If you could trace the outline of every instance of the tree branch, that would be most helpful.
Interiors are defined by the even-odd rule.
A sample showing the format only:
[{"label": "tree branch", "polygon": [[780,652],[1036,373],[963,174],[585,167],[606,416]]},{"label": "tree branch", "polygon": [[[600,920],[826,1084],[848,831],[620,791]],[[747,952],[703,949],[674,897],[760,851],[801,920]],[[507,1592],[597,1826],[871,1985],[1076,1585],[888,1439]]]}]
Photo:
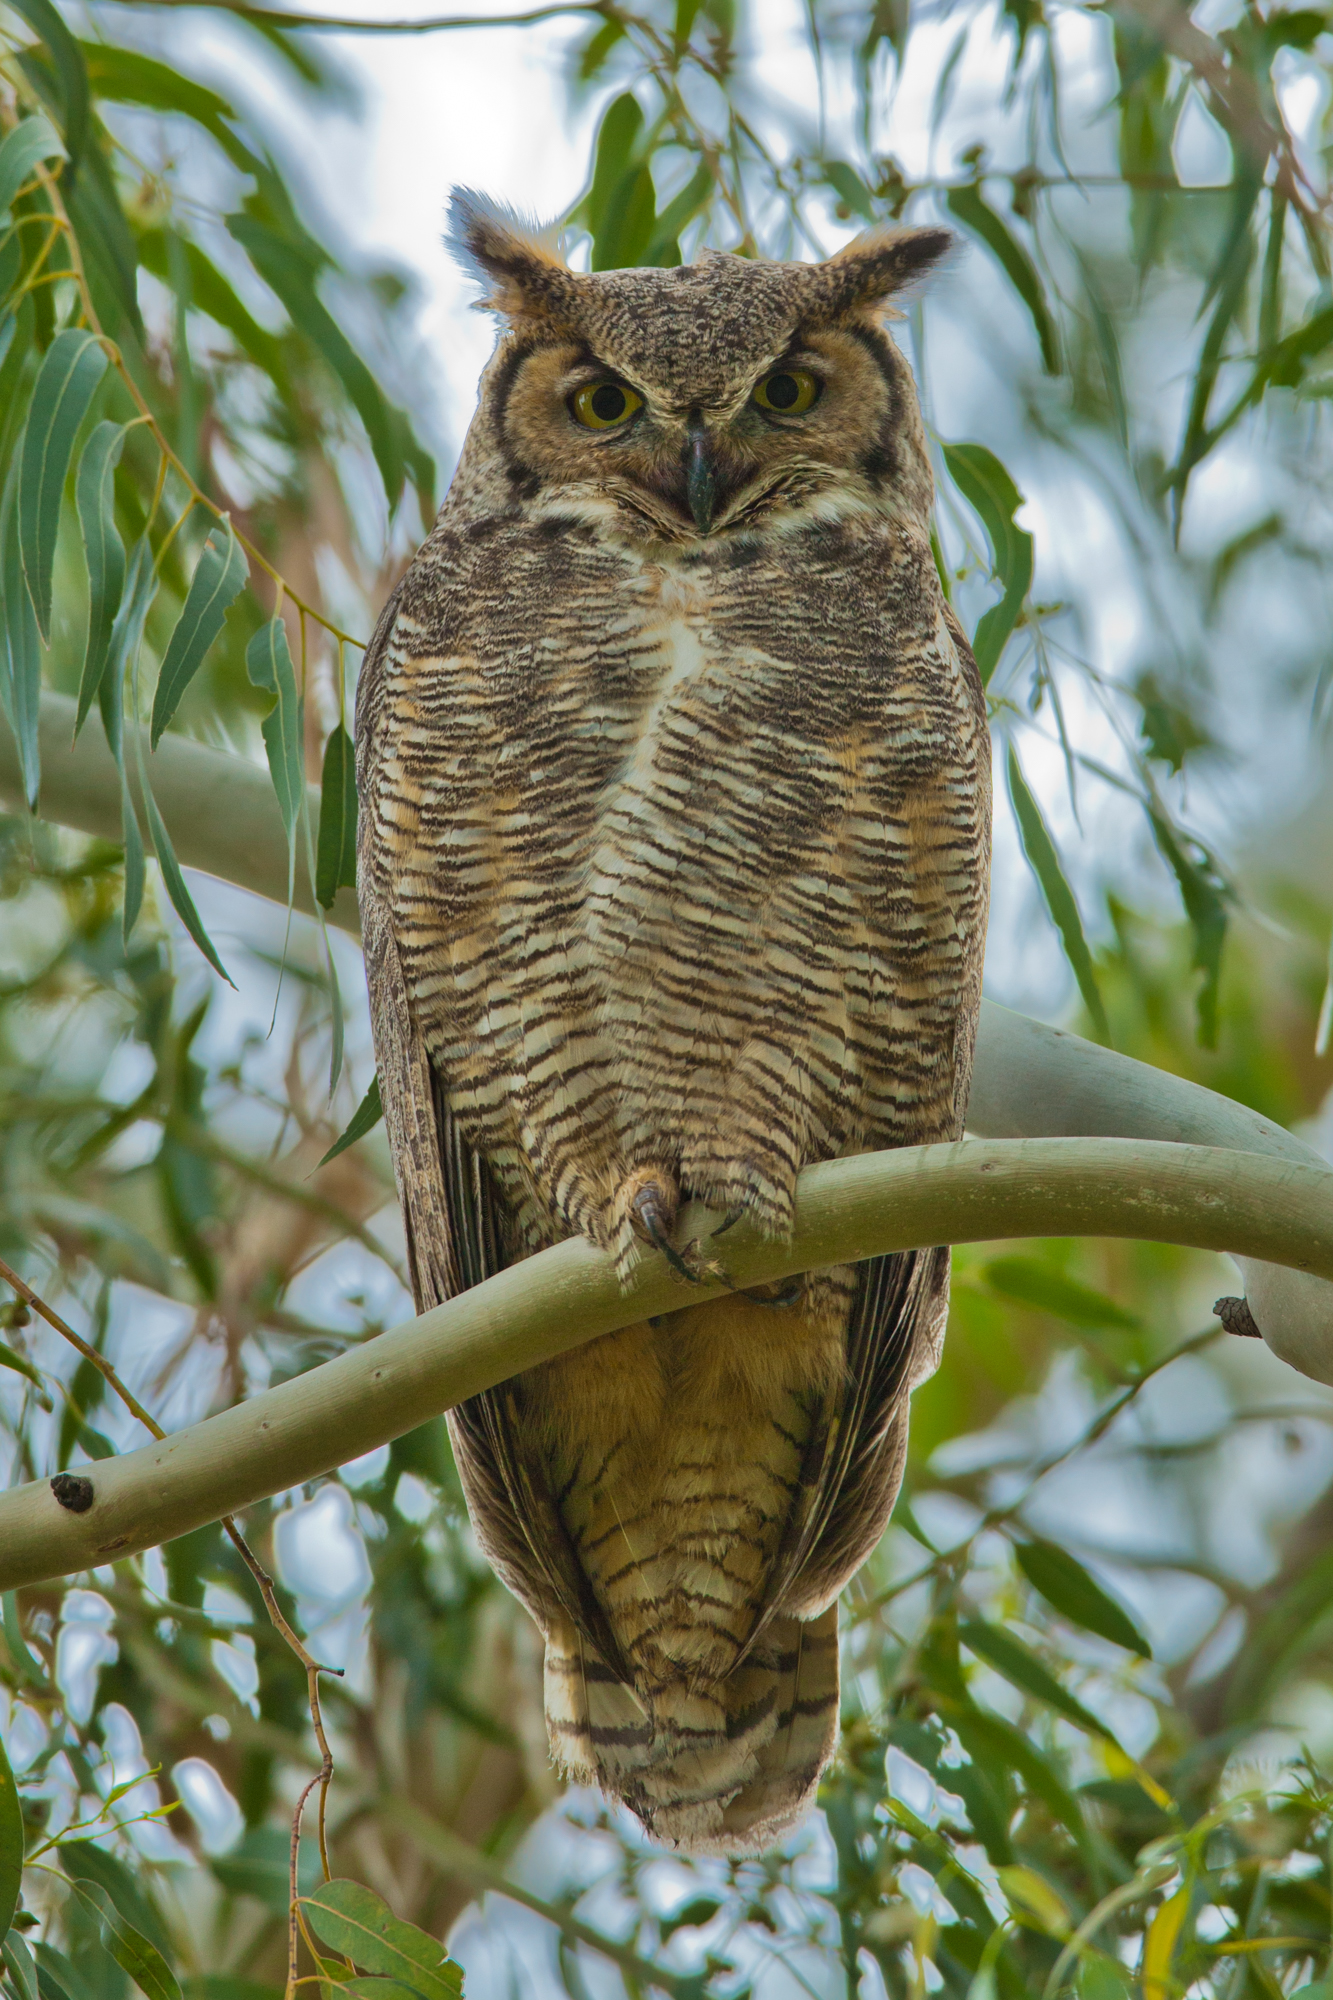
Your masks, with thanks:
[{"label": "tree branch", "polygon": [[[612,1261],[583,1240],[571,1240],[510,1268],[459,1298],[247,1402],[137,1451],[86,1467],[92,1497],[78,1514],[59,1504],[48,1481],[32,1483],[0,1496],[0,1591],[119,1559],[304,1482],[403,1433],[448,1406],[600,1335],[704,1297],[708,1290],[686,1292],[659,1256],[642,1257],[627,1292],[619,1289]],[[725,1238],[725,1262],[733,1284],[744,1287],[889,1251],[933,1244],[1049,1234],[1126,1236],[1234,1251],[1333,1279],[1333,1171],[1255,1154],[1159,1143],[1060,1139],[909,1148],[813,1165],[800,1175],[795,1230],[789,1242],[765,1241],[741,1224]]]}]

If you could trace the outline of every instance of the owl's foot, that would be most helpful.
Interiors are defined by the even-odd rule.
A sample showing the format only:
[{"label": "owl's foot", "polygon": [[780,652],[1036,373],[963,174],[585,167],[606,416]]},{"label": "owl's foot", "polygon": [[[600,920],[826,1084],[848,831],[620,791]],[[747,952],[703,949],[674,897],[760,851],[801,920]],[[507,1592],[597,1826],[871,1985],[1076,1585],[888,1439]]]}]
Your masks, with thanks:
[{"label": "owl's foot", "polygon": [[640,1171],[630,1177],[619,1193],[635,1234],[658,1250],[676,1273],[690,1283],[703,1282],[673,1243],[672,1235],[678,1204],[678,1194],[669,1176]]}]

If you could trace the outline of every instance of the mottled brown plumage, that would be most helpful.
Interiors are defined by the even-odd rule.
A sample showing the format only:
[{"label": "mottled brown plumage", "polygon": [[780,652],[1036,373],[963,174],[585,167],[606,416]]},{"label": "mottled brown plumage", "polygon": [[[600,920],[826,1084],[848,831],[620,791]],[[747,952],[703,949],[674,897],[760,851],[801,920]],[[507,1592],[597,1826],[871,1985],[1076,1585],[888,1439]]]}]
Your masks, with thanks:
[{"label": "mottled brown plumage", "polygon": [[[910,372],[880,323],[889,298],[947,247],[939,230],[864,238],[824,265],[778,265],[711,253],[682,269],[572,274],[540,235],[469,197],[455,203],[456,235],[503,327],[440,519],[380,619],[359,693],[360,885],[380,1082],[422,1307],[579,1231],[629,1266],[641,1237],[681,1244],[741,1212],[776,1236],[790,1230],[796,1174],[810,1160],[961,1135],[979,1000],[989,854],[989,743],[977,669],[941,592],[928,540],[932,482]],[[551,1748],[564,1770],[624,1798],[658,1837],[694,1850],[756,1851],[806,1807],[835,1740],[838,1593],[883,1532],[902,1472],[909,1390],[936,1366],[947,1304],[948,1254],[942,1248],[812,1275],[788,1299],[710,1298],[592,1344],[464,1405],[450,1419],[459,1468],[482,1546],[545,1631]]]}]

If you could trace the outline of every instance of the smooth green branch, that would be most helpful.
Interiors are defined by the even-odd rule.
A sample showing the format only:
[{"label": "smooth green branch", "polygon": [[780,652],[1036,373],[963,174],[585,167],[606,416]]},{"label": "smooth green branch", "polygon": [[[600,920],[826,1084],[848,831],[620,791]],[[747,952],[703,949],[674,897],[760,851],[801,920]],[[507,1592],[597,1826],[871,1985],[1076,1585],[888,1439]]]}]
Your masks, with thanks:
[{"label": "smooth green branch", "polygon": [[[430,1415],[586,1341],[698,1299],[655,1253],[641,1257],[628,1290],[619,1288],[611,1258],[573,1239],[506,1270],[468,1293],[274,1389],[133,1453],[97,1462],[62,1480],[62,1501],[45,1480],[0,1495],[0,1591],[125,1557],[318,1476],[420,1424]],[[938,1243],[1047,1235],[1125,1236],[1227,1250],[1333,1279],[1333,1170],[1262,1155],[1155,1142],[1059,1139],[1012,1142],[975,1141],[857,1156],[810,1167],[800,1176],[794,1234],[788,1241],[766,1241],[742,1224],[725,1237],[725,1267],[734,1286],[749,1286],[880,1253]]]}]

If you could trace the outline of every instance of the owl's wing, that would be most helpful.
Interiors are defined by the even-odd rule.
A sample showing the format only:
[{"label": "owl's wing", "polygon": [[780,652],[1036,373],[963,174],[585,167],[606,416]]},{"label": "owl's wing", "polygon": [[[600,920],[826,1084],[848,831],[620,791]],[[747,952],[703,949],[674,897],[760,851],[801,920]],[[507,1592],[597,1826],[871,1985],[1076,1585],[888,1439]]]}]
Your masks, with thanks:
[{"label": "owl's wing", "polygon": [[[381,774],[374,744],[386,649],[392,643],[395,600],[390,599],[367,652],[358,704],[360,818],[358,884],[363,944],[382,1104],[404,1221],[410,1274],[418,1311],[424,1311],[491,1277],[507,1263],[504,1204],[485,1162],[463,1139],[448,1104],[447,1081],[436,1072],[415,1019],[390,912],[386,883],[392,824],[378,812]],[[623,1666],[622,1657],[576,1557],[553,1496],[538,1468],[516,1448],[516,1387],[510,1382],[472,1398],[450,1412],[450,1436],[478,1538],[491,1563],[544,1628],[562,1613],[614,1669]]]},{"label": "owl's wing", "polygon": [[749,1644],[779,1614],[813,1617],[835,1597],[883,1535],[899,1487],[905,1451],[907,1393],[919,1375],[918,1357],[938,1344],[938,1324],[947,1306],[948,1249],[896,1253],[860,1263],[846,1334],[846,1367],[841,1392],[830,1395],[815,1422],[804,1457],[797,1498],[766,1586],[764,1606]]}]

